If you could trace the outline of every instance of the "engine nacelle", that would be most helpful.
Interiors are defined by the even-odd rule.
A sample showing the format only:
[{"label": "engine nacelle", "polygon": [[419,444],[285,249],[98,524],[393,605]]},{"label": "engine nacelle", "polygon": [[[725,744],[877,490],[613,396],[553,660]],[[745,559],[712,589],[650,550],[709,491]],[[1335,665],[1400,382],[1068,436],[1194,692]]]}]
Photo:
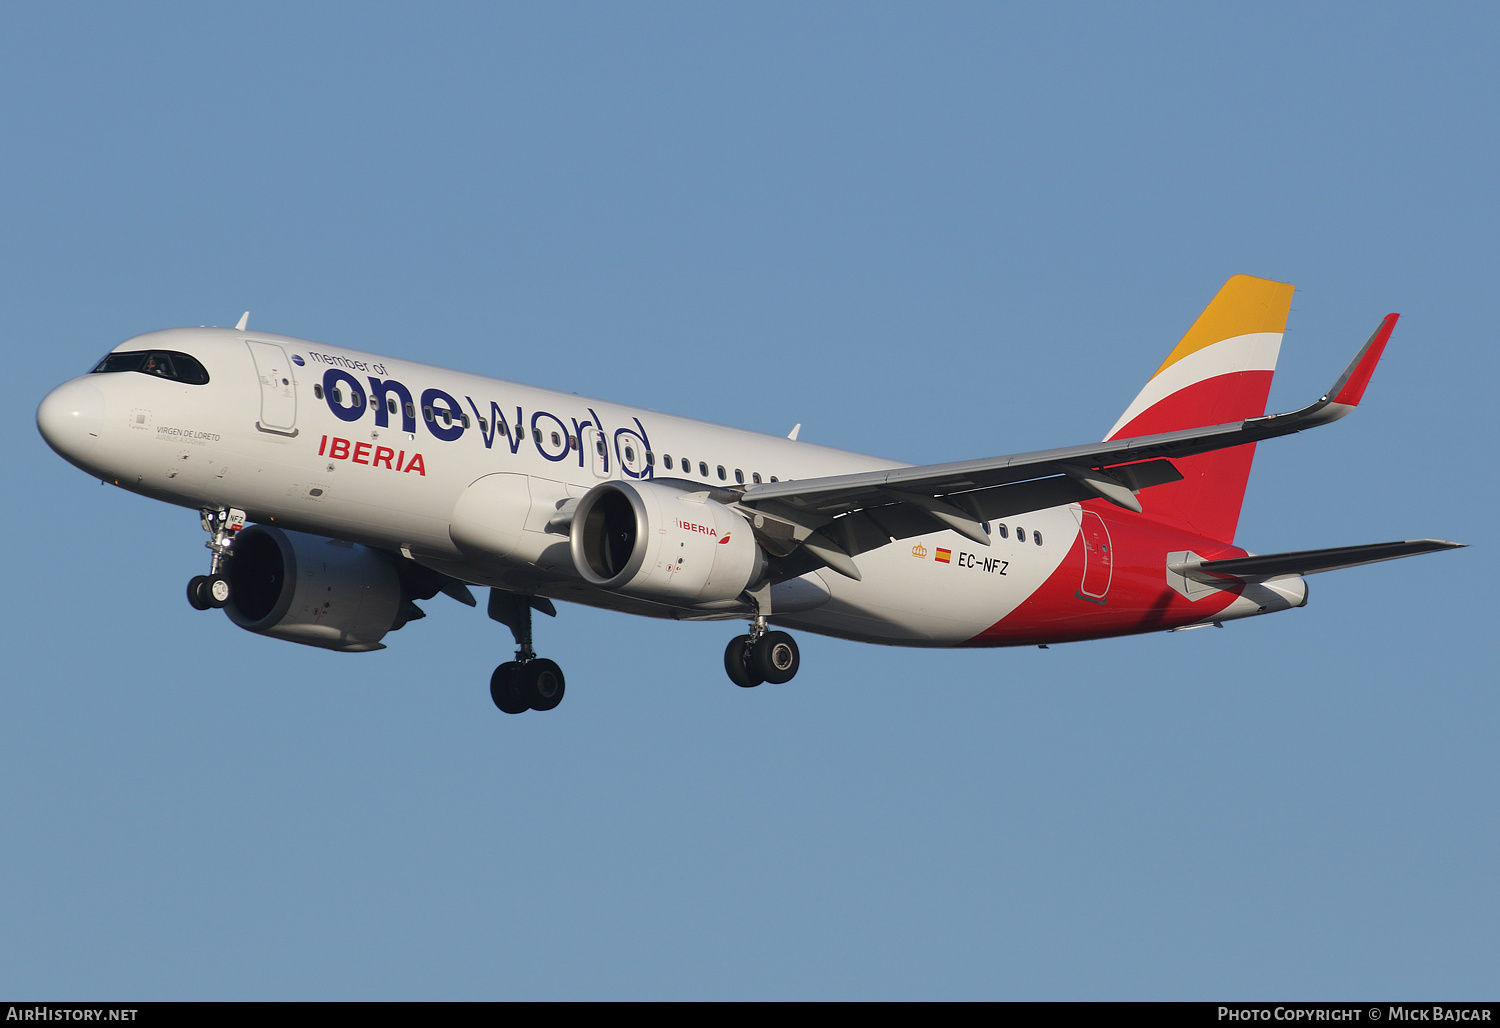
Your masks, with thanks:
[{"label": "engine nacelle", "polygon": [[581,499],[571,522],[570,540],[574,566],[584,579],[598,587],[632,597],[689,606],[734,600],[763,575],[765,559],[748,522],[732,509],[705,496],[651,482],[620,482],[598,484]]},{"label": "engine nacelle", "polygon": [[293,642],[348,652],[382,649],[381,639],[401,618],[404,597],[399,575],[391,560],[366,546],[255,524],[241,531],[235,540],[229,570],[230,597],[224,611],[235,624],[250,631]]}]

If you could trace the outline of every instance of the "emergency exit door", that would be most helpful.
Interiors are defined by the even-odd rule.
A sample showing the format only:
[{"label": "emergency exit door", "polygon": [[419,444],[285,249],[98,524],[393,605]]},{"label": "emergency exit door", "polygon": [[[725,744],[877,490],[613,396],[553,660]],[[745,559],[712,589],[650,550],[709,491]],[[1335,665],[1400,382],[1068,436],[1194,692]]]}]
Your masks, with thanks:
[{"label": "emergency exit door", "polygon": [[610,462],[607,441],[602,431],[592,427],[583,430],[580,441],[581,447],[587,455],[594,475],[598,478],[604,479],[610,477]]}]

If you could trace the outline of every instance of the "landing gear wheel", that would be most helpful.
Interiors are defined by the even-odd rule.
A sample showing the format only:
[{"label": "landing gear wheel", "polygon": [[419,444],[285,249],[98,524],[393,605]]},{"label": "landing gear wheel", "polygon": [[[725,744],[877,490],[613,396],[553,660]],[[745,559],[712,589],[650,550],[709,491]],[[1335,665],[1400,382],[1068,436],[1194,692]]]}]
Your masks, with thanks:
[{"label": "landing gear wheel", "polygon": [[204,597],[212,608],[223,608],[229,601],[231,589],[227,576],[220,574],[209,576],[202,592]]},{"label": "landing gear wheel", "polygon": [[545,711],[553,709],[562,701],[565,689],[564,677],[559,666],[551,660],[539,658],[522,665],[521,673],[522,691],[532,710]]},{"label": "landing gear wheel", "polygon": [[492,674],[490,688],[492,700],[501,711],[510,714],[518,714],[529,710],[530,706],[521,689],[522,665],[513,661],[500,664]]},{"label": "landing gear wheel", "polygon": [[223,608],[229,602],[232,590],[228,576],[234,540],[245,525],[245,512],[236,508],[205,508],[199,511],[201,525],[211,536],[206,546],[212,553],[211,570],[209,576],[195,576],[188,584],[188,600],[197,609]]},{"label": "landing gear wheel", "polygon": [[796,675],[800,662],[800,655],[796,643],[788,633],[772,630],[762,635],[750,648],[750,665],[767,683],[780,684],[790,681]]},{"label": "landing gear wheel", "polygon": [[201,611],[210,609],[212,605],[207,590],[208,576],[199,575],[191,578],[187,586],[187,600],[193,608]]},{"label": "landing gear wheel", "polygon": [[751,638],[747,634],[736,637],[729,642],[724,655],[725,670],[731,680],[739,687],[748,688],[760,685],[766,679],[751,666],[750,656]]}]

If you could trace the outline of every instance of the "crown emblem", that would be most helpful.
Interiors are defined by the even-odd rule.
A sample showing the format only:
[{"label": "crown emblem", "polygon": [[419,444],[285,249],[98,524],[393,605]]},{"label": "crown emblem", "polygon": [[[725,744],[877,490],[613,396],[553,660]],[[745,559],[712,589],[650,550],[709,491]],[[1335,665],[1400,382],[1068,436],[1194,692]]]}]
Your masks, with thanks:
[{"label": "crown emblem", "polygon": [[925,546],[920,543],[912,547],[912,556],[920,558],[924,558],[927,556],[928,552]]}]

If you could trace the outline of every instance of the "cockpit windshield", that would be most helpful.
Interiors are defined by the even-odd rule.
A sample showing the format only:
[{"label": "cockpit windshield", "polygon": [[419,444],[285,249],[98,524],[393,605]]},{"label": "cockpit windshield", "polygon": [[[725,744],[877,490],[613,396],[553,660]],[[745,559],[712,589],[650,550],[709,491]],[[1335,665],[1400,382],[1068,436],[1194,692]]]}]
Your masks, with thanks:
[{"label": "cockpit windshield", "polygon": [[199,361],[187,354],[174,351],[153,350],[110,353],[93,369],[92,373],[139,372],[193,385],[205,384],[210,380],[207,371]]}]

